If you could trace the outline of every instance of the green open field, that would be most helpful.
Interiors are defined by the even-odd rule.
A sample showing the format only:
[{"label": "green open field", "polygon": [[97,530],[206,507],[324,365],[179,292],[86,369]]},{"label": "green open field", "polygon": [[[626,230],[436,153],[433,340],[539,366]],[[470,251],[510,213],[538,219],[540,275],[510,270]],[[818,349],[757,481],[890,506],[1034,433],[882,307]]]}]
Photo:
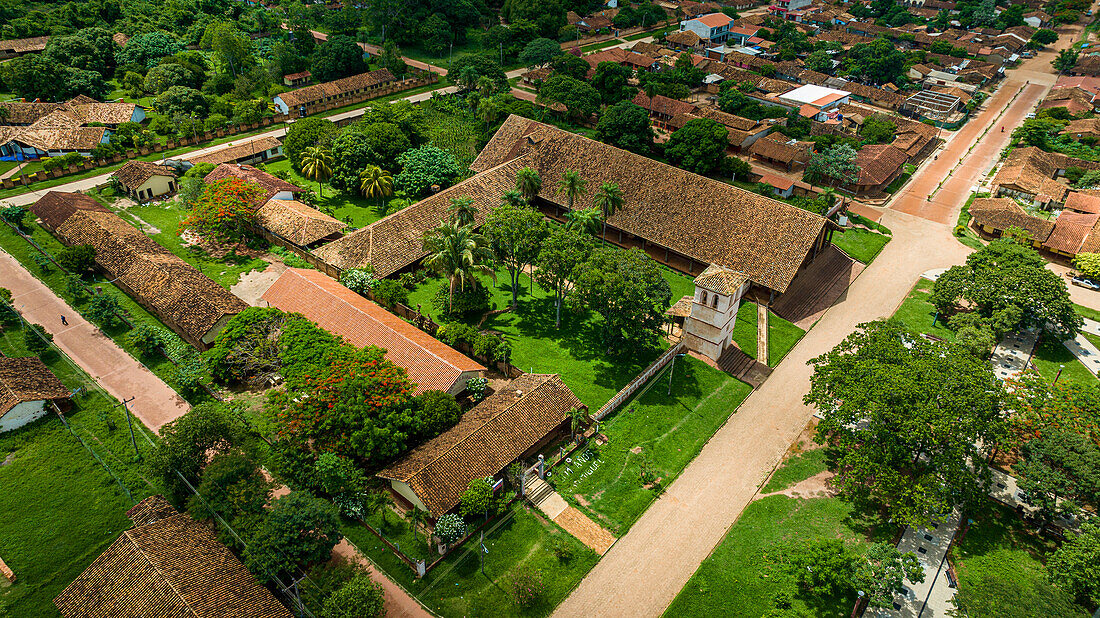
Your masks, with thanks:
[{"label": "green open field", "polygon": [[851,228],[842,231],[838,231],[833,234],[832,243],[854,259],[868,265],[881,251],[890,240],[890,236],[859,228]]},{"label": "green open field", "polygon": [[806,333],[801,328],[773,313],[769,313],[768,322],[768,344],[769,348],[768,365],[774,367],[778,364],[802,337]]},{"label": "green open field", "polygon": [[[777,494],[762,497],[749,505],[711,554],[699,567],[665,612],[664,616],[764,616],[776,606],[772,598],[784,589],[792,593],[791,614],[841,618],[850,616],[856,597],[809,597],[797,588],[784,566],[786,552],[797,543],[824,538],[839,539],[860,552],[874,542],[889,542],[898,528],[886,522],[863,517],[848,503],[836,497],[801,499]],[[789,460],[778,472],[766,489],[778,491],[825,470],[824,459],[815,451],[810,451]]]}]

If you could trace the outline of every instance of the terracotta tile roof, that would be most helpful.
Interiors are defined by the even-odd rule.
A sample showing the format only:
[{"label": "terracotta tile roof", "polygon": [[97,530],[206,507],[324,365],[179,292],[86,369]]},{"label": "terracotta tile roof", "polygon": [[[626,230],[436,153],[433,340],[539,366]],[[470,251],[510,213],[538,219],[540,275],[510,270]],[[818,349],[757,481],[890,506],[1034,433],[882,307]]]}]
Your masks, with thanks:
[{"label": "terracotta tile roof", "polygon": [[24,128],[16,132],[8,139],[46,152],[51,151],[90,151],[103,142],[107,131],[106,127],[37,127],[33,126]]},{"label": "terracotta tile roof", "polygon": [[68,398],[71,392],[49,369],[38,357],[13,358],[0,357],[0,418],[20,403],[32,401]]},{"label": "terracotta tile roof", "polygon": [[195,164],[204,163],[211,163],[215,165],[226,163],[235,163],[240,159],[247,159],[265,151],[279,148],[281,144],[276,138],[268,136],[250,140],[240,144],[224,148],[202,155],[188,157],[188,160]]},{"label": "terracotta tile roof", "polygon": [[70,117],[70,126],[78,126],[93,122],[115,125],[131,121],[138,106],[131,103],[117,102],[103,103],[82,95],[65,102],[55,103],[15,101],[0,102],[0,107],[8,109],[8,118],[3,120],[3,124],[30,125],[48,115],[59,112]]},{"label": "terracotta tile roof", "polygon": [[723,13],[710,13],[710,14],[699,16],[694,19],[705,25],[709,28],[718,28],[729,25],[734,19]]},{"label": "terracotta tile roof", "polygon": [[665,311],[665,315],[676,317],[688,317],[691,313],[691,308],[695,298],[691,295],[685,295],[675,302],[669,309]]},{"label": "terracotta tile roof", "polygon": [[[531,157],[524,163],[537,169],[543,179],[560,178],[567,169],[575,170],[594,187],[607,181],[619,184],[626,206],[607,219],[610,225],[705,264],[716,264],[746,273],[757,284],[781,292],[785,290],[824,226],[824,218],[793,206],[707,178],[553,127],[513,115],[508,118],[470,167],[475,171],[487,170],[522,156]],[[564,205],[564,198],[554,193],[552,182],[547,181],[539,198]],[[573,208],[591,207],[591,194],[577,199]]]},{"label": "terracotta tile roof", "polygon": [[1100,135],[1100,119],[1094,118],[1085,118],[1072,121],[1059,133],[1073,135]]},{"label": "terracotta tile roof", "polygon": [[636,52],[619,48],[613,48],[600,51],[582,57],[594,70],[600,62],[612,62],[638,68],[647,68],[653,66],[657,61],[652,58]]},{"label": "terracotta tile roof", "polygon": [[1055,251],[1063,252],[1074,256],[1081,251],[1082,246],[1100,219],[1100,213],[1079,213],[1067,210],[1063,210],[1054,223],[1054,228],[1047,240],[1043,242],[1043,247]]},{"label": "terracotta tile roof", "polygon": [[1073,116],[1092,110],[1094,106],[1094,94],[1079,87],[1056,87],[1050,91],[1040,104],[1040,109],[1047,109],[1055,107],[1065,107]]},{"label": "terracotta tile roof", "polygon": [[125,187],[132,190],[138,189],[143,183],[156,176],[165,176],[175,179],[175,173],[173,169],[167,166],[146,161],[130,160],[110,176],[116,179]]},{"label": "terracotta tile roof", "polygon": [[350,290],[319,271],[293,268],[284,272],[261,297],[271,305],[290,313],[299,313],[351,344],[360,347],[374,345],[387,349],[386,358],[398,366],[404,367],[418,394],[427,390],[450,391],[465,372],[480,372],[486,370],[483,366],[369,300]]},{"label": "terracotta tile roof", "polygon": [[17,54],[43,51],[50,37],[48,36],[41,36],[29,38],[4,40],[0,41],[0,52],[18,53]]},{"label": "terracotta tile roof", "polygon": [[1029,232],[1034,240],[1041,243],[1047,240],[1054,228],[1054,222],[1027,214],[1012,198],[976,198],[968,209],[976,224],[1002,232],[1013,226],[1023,229]]},{"label": "terracotta tile roof", "polygon": [[57,229],[58,233],[69,245],[84,244],[94,246],[96,263],[146,305],[166,320],[171,322],[194,339],[199,340],[213,329],[223,317],[233,315],[248,307],[244,302],[113,213],[82,210],[71,214]]},{"label": "terracotta tile roof", "polygon": [[329,264],[342,269],[372,266],[375,276],[383,278],[414,264],[428,254],[423,249],[423,238],[425,233],[435,228],[448,217],[447,212],[451,198],[467,196],[473,199],[476,208],[475,223],[480,226],[491,209],[500,204],[500,195],[515,187],[516,173],[525,165],[525,161],[516,160],[504,163],[497,169],[478,174],[456,185],[398,211],[345,237],[326,244],[314,251],[315,255]]},{"label": "terracotta tile roof", "polygon": [[860,168],[858,181],[854,184],[862,186],[876,186],[885,184],[897,173],[899,169],[908,159],[905,152],[891,145],[867,145],[861,148],[857,155],[855,162]]},{"label": "terracotta tile roof", "polygon": [[1046,195],[1060,202],[1068,190],[1068,186],[1057,181],[1054,177],[1058,170],[1079,167],[1086,170],[1100,169],[1100,163],[1081,160],[1058,153],[1045,152],[1036,147],[1014,148],[992,181],[994,185],[1030,195]]},{"label": "terracotta tile roof", "polygon": [[790,189],[795,186],[795,181],[791,179],[770,174],[763,174],[760,179],[760,182],[766,183],[775,188],[785,191]]},{"label": "terracotta tile roof", "polygon": [[652,98],[648,97],[644,92],[639,91],[632,102],[640,106],[650,112],[660,114],[671,117],[680,114],[694,112],[695,106],[684,101],[673,99],[663,95],[657,95]]},{"label": "terracotta tile roof", "polygon": [[130,511],[138,513],[141,523],[123,533],[53,601],[65,618],[89,618],[143,616],[194,618],[290,618],[291,614],[265,589],[233,554],[217,540],[210,528],[171,508],[160,505]]},{"label": "terracotta tile roof", "polygon": [[284,191],[292,193],[297,193],[303,191],[303,189],[282,179],[249,165],[228,163],[222,163],[204,177],[204,182],[208,184],[226,178],[235,177],[258,186],[264,191],[257,200],[257,207],[261,206],[277,194]]},{"label": "terracotta tile roof", "polygon": [[743,273],[713,264],[705,269],[701,274],[694,279],[695,286],[710,291],[725,295],[735,295],[742,286],[748,281],[748,277]]},{"label": "terracotta tile roof", "polygon": [[1100,213],[1100,196],[1081,192],[1070,192],[1065,202],[1064,209],[1072,211],[1091,214]]},{"label": "terracotta tile roof", "polygon": [[694,47],[699,46],[701,39],[694,31],[687,30],[670,33],[666,36],[666,41],[671,44],[686,47]]},{"label": "terracotta tile roof", "polygon": [[80,193],[50,191],[29,207],[32,213],[50,230],[55,229],[71,216],[75,211],[82,210],[105,212],[111,211],[90,196]]},{"label": "terracotta tile roof", "polygon": [[339,220],[298,201],[279,200],[271,199],[256,212],[257,222],[266,229],[300,246],[305,246],[343,230],[347,225]]},{"label": "terracotta tile roof", "polygon": [[323,99],[348,93],[390,82],[395,79],[390,70],[385,68],[328,82],[308,86],[278,95],[284,103],[290,107],[296,107],[309,104]]},{"label": "terracotta tile roof", "polygon": [[124,47],[128,42],[130,37],[123,33],[116,33],[112,36],[112,40],[121,47]]},{"label": "terracotta tile roof", "polygon": [[556,374],[526,374],[515,379],[464,414],[457,425],[415,449],[396,463],[377,474],[381,478],[403,482],[410,486],[428,509],[431,516],[437,518],[456,506],[470,481],[498,473],[568,419],[572,411],[584,406]]},{"label": "terracotta tile roof", "polygon": [[759,139],[750,146],[749,153],[763,158],[788,164],[799,163],[804,164],[808,162],[812,148],[812,142],[800,142],[792,140],[781,134],[770,134]]},{"label": "terracotta tile roof", "polygon": [[292,81],[300,79],[306,79],[311,77],[311,72],[307,70],[305,71],[285,75],[284,78]]}]

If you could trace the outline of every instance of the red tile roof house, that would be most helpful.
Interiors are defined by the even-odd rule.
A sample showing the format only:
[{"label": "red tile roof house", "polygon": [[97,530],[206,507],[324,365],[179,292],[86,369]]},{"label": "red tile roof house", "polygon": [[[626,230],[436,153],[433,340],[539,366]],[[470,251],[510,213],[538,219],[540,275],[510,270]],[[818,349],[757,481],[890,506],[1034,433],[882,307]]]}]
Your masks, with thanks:
[{"label": "red tile roof house", "polygon": [[730,29],[735,19],[723,13],[712,13],[681,21],[679,31],[690,31],[698,35],[700,39],[715,43],[725,42],[730,37]]},{"label": "red tile roof house", "polygon": [[117,285],[189,343],[204,351],[229,320],[247,306],[243,301],[112,212],[107,212],[97,204],[85,209],[81,199],[60,199],[52,192],[29,207],[31,211],[49,227],[62,242],[68,245],[90,245],[96,249],[95,262]]},{"label": "red tile roof house", "polygon": [[0,357],[0,434],[23,426],[46,415],[48,411],[47,402],[70,398],[70,391],[49,369],[38,357],[14,358]]},{"label": "red tile roof house", "polygon": [[907,162],[908,158],[905,152],[892,145],[868,145],[861,148],[856,157],[855,162],[859,169],[857,181],[842,184],[840,189],[859,195],[882,193],[890,183],[901,174],[902,166]]},{"label": "red tile roof house", "polygon": [[405,501],[427,511],[435,520],[458,505],[462,494],[473,479],[498,475],[511,464],[536,452],[568,429],[572,411],[585,407],[556,374],[526,374],[515,379],[464,414],[457,425],[415,449],[392,465],[378,473],[378,477],[390,481],[392,490]]},{"label": "red tile roof house", "polygon": [[438,390],[457,395],[465,389],[467,380],[481,376],[485,367],[317,270],[291,268],[285,271],[261,297],[270,305],[288,313],[299,313],[352,345],[363,347],[373,345],[386,349],[386,359],[405,369],[418,394],[428,390]]},{"label": "red tile roof house", "polygon": [[680,114],[688,114],[694,112],[697,108],[693,104],[661,95],[657,95],[651,98],[643,92],[638,92],[632,102],[648,111],[656,126],[667,129],[667,123]]},{"label": "red tile roof house", "polygon": [[177,190],[176,174],[171,167],[146,161],[129,161],[112,174],[111,178],[117,181],[126,191],[129,196],[139,202],[145,202],[158,197],[170,195]]},{"label": "red tile roof house", "polygon": [[358,94],[382,88],[393,82],[395,78],[389,69],[385,68],[332,81],[301,88],[275,96],[274,103],[281,113],[290,115],[292,110],[301,116],[305,115],[307,107],[314,104],[346,99]]},{"label": "red tile roof house", "polygon": [[68,586],[53,601],[64,618],[128,618],[135,617],[224,618],[291,618],[292,614],[272,595],[216,537],[208,525],[197,522],[187,514],[179,513],[159,495],[144,499],[126,513],[135,526],[125,531]]},{"label": "red tile roof house", "polygon": [[98,144],[110,142],[111,129],[124,122],[141,122],[145,117],[144,108],[134,104],[120,103],[103,103],[82,95],[64,102],[54,103],[11,101],[0,103],[5,115],[0,118],[0,160],[21,160],[60,155],[76,152],[88,157]]}]

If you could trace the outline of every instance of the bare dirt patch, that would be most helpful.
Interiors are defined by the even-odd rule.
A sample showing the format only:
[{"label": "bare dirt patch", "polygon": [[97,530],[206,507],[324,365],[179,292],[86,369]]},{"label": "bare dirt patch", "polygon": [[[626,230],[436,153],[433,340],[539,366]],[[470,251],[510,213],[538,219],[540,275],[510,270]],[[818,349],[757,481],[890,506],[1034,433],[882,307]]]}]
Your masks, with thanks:
[{"label": "bare dirt patch", "polygon": [[760,498],[773,495],[784,495],[793,498],[812,498],[833,497],[838,493],[831,483],[831,479],[836,475],[830,471],[824,471],[814,476],[804,480],[794,485],[783,490],[766,494],[759,494]]},{"label": "bare dirt patch", "polygon": [[287,268],[282,261],[271,255],[265,255],[261,258],[270,264],[265,270],[254,270],[248,273],[242,274],[237,284],[231,286],[230,291],[250,305],[255,306],[262,306],[266,305],[261,301],[261,297]]},{"label": "bare dirt patch", "polygon": [[11,464],[15,459],[15,453],[11,452],[6,456],[2,462],[0,462],[0,467],[6,466]]}]

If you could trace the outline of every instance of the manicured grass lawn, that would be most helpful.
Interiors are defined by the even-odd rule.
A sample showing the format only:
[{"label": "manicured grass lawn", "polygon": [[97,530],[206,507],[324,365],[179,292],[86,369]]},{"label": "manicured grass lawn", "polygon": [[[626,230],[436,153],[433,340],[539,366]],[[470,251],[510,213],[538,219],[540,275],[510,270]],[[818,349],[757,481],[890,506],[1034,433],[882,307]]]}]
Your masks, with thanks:
[{"label": "manicured grass lawn", "polygon": [[911,176],[916,169],[916,167],[910,164],[906,164],[903,169],[903,172],[896,178],[885,188],[885,192],[893,194],[904,185],[904,184]]},{"label": "manicured grass lawn", "polygon": [[[400,562],[368,531],[361,527],[346,526],[344,531],[348,539],[374,560],[394,579],[434,611],[446,617],[475,616],[547,616],[564,599],[595,564],[598,558],[594,552],[523,503],[517,503],[499,520],[492,523],[485,533],[484,576],[479,568],[478,539],[473,540],[449,556],[422,580],[415,580],[412,570]],[[508,591],[513,571],[520,564],[541,571],[546,588],[536,603],[526,608],[519,607],[512,601]],[[572,550],[569,560],[558,559],[551,546],[558,539]]]},{"label": "manicured grass lawn", "polygon": [[886,244],[890,241],[892,237],[863,229],[853,228],[833,233],[832,243],[858,262],[868,264],[875,258]]},{"label": "manicured grass lawn", "polygon": [[[481,329],[501,331],[512,346],[511,363],[526,372],[561,374],[563,380],[590,410],[597,410],[660,354],[660,348],[652,347],[626,353],[610,354],[600,340],[598,328],[602,318],[592,312],[573,313],[563,306],[561,328],[555,329],[555,312],[553,295],[533,285],[533,295],[527,294],[532,282],[526,275],[521,275],[519,304],[516,313],[508,312],[486,319]],[[439,312],[433,307],[432,300],[443,280],[431,277],[410,293],[409,305],[415,309],[419,303],[422,310],[438,321]],[[485,280],[491,291],[490,309],[502,309],[510,305],[511,295],[508,273],[502,270],[497,272],[498,286],[494,287],[491,280]],[[475,316],[466,320],[475,324],[479,318]],[[667,348],[667,342],[662,339],[660,345]]]},{"label": "manicured grass lawn", "polygon": [[19,161],[0,161],[0,175],[15,167],[19,165]]},{"label": "manicured grass lawn", "polygon": [[[10,616],[30,617],[59,615],[51,600],[102,552],[131,523],[124,513],[134,503],[156,492],[143,478],[142,464],[135,464],[123,410],[116,401],[93,388],[91,379],[57,352],[48,352],[43,360],[68,388],[87,387],[88,394],[77,396],[67,416],[72,427],[130,491],[132,501],[107,472],[53,414],[21,428],[0,435],[0,463],[12,457],[8,465],[0,465],[0,511],[3,515],[3,532],[0,536],[0,556],[16,574],[18,580],[9,587],[0,587],[0,608],[6,608]],[[9,356],[28,356],[20,327],[6,327],[0,338],[0,352]],[[149,453],[149,445],[139,434],[138,446],[142,455]],[[135,418],[135,430],[144,430]]]},{"label": "manicured grass lawn", "polygon": [[769,366],[775,367],[805,334],[804,330],[773,313],[769,312],[768,323],[768,344],[769,348],[768,361]]},{"label": "manicured grass lawn", "polygon": [[[703,562],[666,611],[664,616],[763,616],[774,607],[773,596],[779,590],[789,590],[793,593],[792,615],[809,615],[841,618],[850,615],[856,597],[810,597],[801,592],[785,570],[786,551],[802,542],[824,538],[839,539],[860,552],[871,542],[889,542],[897,528],[885,522],[861,517],[850,504],[838,498],[797,499],[777,495],[759,499],[748,506],[708,558]],[[787,465],[798,468],[798,474],[780,471],[791,484],[818,468],[804,466],[800,458],[790,460]]]},{"label": "manicured grass lawn", "polygon": [[929,300],[933,286],[933,281],[921,278],[914,286],[909,294],[896,311],[893,317],[899,320],[908,327],[919,332],[933,335],[949,341],[955,341],[955,333],[946,327],[942,320],[937,320],[933,327],[933,321],[936,315],[936,310]]},{"label": "manicured grass lawn", "polygon": [[[87,298],[78,302],[67,290],[68,276],[51,265],[49,272],[44,272],[33,260],[32,255],[39,253],[28,242],[5,225],[0,225],[0,248],[14,257],[30,272],[42,281],[59,297],[79,311],[85,308],[88,302]],[[129,329],[125,324],[101,329],[117,344],[141,362],[168,385],[179,392],[176,376],[176,368],[167,358],[158,353],[151,355],[141,355],[125,336]],[[97,274],[93,280],[86,280],[87,286],[102,288],[104,292],[114,294],[122,308],[134,323],[143,322],[162,328],[171,333],[157,318],[101,275]],[[52,254],[56,256],[63,246],[47,232],[35,223],[27,223],[25,228],[35,241]],[[184,397],[193,405],[212,399],[204,392]]]},{"label": "manicured grass lawn", "polygon": [[665,33],[675,31],[671,28],[667,28],[667,29],[637,33],[623,38],[623,40],[629,41],[633,41],[652,36],[657,37]]},{"label": "manicured grass lawn", "polygon": [[757,304],[749,301],[743,301],[738,311],[732,335],[732,339],[742,351],[752,357],[756,358],[758,353],[757,344],[758,314]]},{"label": "manicured grass lawn", "polygon": [[673,304],[682,297],[687,296],[694,296],[695,290],[694,279],[690,277],[662,265],[660,269],[662,275],[669,284],[672,293],[671,300]]},{"label": "manicured grass lawn", "polygon": [[581,47],[581,51],[586,54],[622,43],[619,39],[611,39],[606,41],[585,45]]},{"label": "manicured grass lawn", "polygon": [[1095,310],[1088,307],[1083,306],[1075,304],[1074,306],[1077,313],[1083,317],[1091,319],[1096,321],[1100,321],[1100,311]]},{"label": "manicured grass lawn", "polygon": [[617,536],[624,534],[658,495],[659,489],[647,489],[642,478],[644,468],[665,487],[673,481],[752,390],[749,386],[693,358],[686,356],[676,360],[670,396],[668,369],[651,380],[645,391],[625,404],[615,413],[600,423],[600,431],[610,439],[605,445],[592,445],[572,463],[555,469],[549,479],[561,495]]},{"label": "manicured grass lawn", "polygon": [[[351,225],[358,228],[364,227],[382,218],[375,208],[377,201],[368,199],[360,196],[349,195],[336,190],[326,183],[322,183],[323,189],[323,197],[318,197],[313,207],[331,214],[342,221],[350,221]],[[289,175],[289,181],[303,188],[313,189],[316,193],[318,186],[316,182],[305,178],[293,169],[289,160],[284,158],[278,161],[265,165],[266,171],[273,173],[277,171],[286,171]]]},{"label": "manicured grass lawn", "polygon": [[[976,233],[967,226],[972,218],[968,209],[978,194],[971,194],[964,206],[960,211],[959,216],[957,220],[956,227],[963,226],[963,235],[955,235],[956,239],[963,244],[973,249],[978,250],[984,247],[985,245]],[[988,194],[980,194],[984,197],[988,197]]]},{"label": "manicured grass lawn", "polygon": [[1032,361],[1042,375],[1048,380],[1054,381],[1061,367],[1062,371],[1059,380],[1071,380],[1088,385],[1095,385],[1099,383],[1097,379],[1065,346],[1062,342],[1045,336],[1036,347]]},{"label": "manicured grass lawn", "polygon": [[825,449],[818,448],[811,450],[805,451],[788,459],[775,472],[764,487],[759,492],[763,494],[778,492],[793,486],[826,470],[826,464]]},{"label": "manicured grass lawn", "polygon": [[951,550],[951,559],[956,568],[959,580],[956,601],[970,618],[1057,618],[1089,615],[1087,610],[1075,604],[1071,597],[1048,581],[1044,565],[1046,558],[1054,550],[1054,544],[1049,540],[1033,535],[1024,522],[1011,510],[990,501],[985,507],[967,515],[975,521],[956,541]]}]

